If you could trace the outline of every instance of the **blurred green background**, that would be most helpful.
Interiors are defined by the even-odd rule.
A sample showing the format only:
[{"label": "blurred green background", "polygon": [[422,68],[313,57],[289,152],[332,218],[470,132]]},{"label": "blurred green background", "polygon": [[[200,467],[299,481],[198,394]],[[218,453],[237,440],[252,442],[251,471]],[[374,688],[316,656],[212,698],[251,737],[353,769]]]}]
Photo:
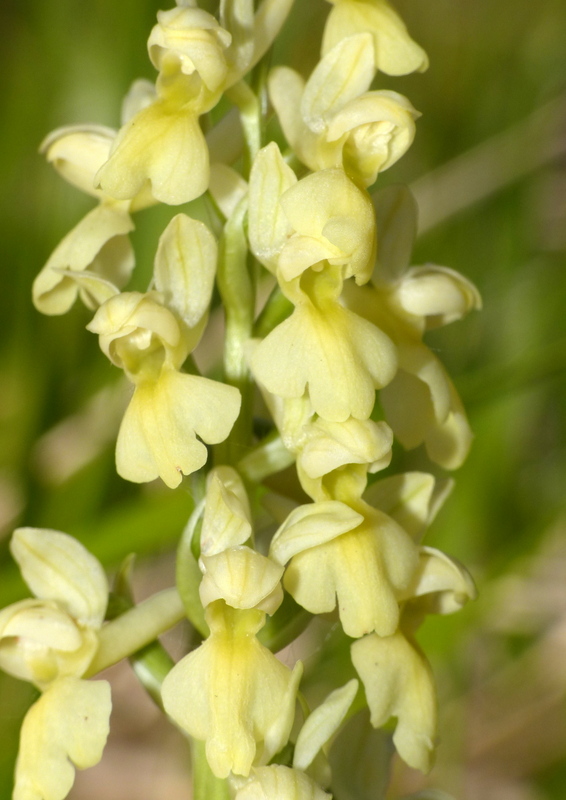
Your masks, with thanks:
[{"label": "blurred green background", "polygon": [[[455,268],[474,280],[483,295],[484,310],[428,338],[454,377],[469,412],[476,439],[468,462],[457,474],[456,488],[426,540],[467,563],[480,587],[480,600],[455,617],[428,621],[420,638],[439,679],[442,742],[435,771],[427,779],[397,767],[392,798],[433,785],[463,800],[546,800],[566,795],[566,481],[566,263],[566,8],[563,0],[427,0],[400,0],[395,4],[432,62],[428,72],[394,80],[379,75],[376,86],[404,92],[422,114],[412,150],[378,182],[412,182],[420,203],[422,229],[413,263],[435,262]],[[26,0],[4,0],[0,7],[1,61],[0,236],[2,259],[0,370],[0,607],[24,595],[6,548],[15,524],[49,527],[75,534],[111,568],[133,550],[148,558],[170,550],[192,506],[187,492],[128,485],[113,473],[113,444],[122,402],[119,377],[85,327],[91,315],[79,306],[63,318],[42,318],[30,303],[31,282],[55,246],[93,203],[57,177],[36,152],[43,137],[57,126],[89,121],[117,127],[121,99],[134,77],[155,78],[144,45],[159,6],[156,0]],[[9,797],[20,720],[33,694],[28,686],[0,677],[0,797]],[[292,64],[307,74],[316,61],[324,0],[297,0],[276,58],[287,48]],[[171,211],[153,209],[138,215],[133,240],[142,274],[150,269],[158,236]],[[156,768],[151,790],[105,787],[104,800],[149,800],[162,795]],[[169,784],[168,798],[190,796],[182,783],[176,795]],[[72,797],[91,797],[79,784]]]}]

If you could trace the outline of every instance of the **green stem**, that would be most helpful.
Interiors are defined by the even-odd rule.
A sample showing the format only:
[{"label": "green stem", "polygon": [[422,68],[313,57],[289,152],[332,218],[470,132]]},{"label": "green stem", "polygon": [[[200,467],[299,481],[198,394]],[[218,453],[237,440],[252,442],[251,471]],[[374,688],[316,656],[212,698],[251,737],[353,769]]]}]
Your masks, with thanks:
[{"label": "green stem", "polygon": [[178,546],[176,564],[176,581],[179,593],[182,600],[187,617],[193,626],[202,637],[206,638],[210,632],[204,617],[204,612],[199,593],[199,588],[202,576],[198,563],[198,555],[195,555],[195,547],[200,536],[200,527],[202,523],[202,516],[198,514],[198,504],[184,531]]},{"label": "green stem", "polygon": [[240,460],[237,465],[238,472],[248,481],[254,483],[260,483],[267,477],[283,470],[295,462],[295,455],[287,449],[277,431],[273,431]]},{"label": "green stem", "polygon": [[185,617],[185,610],[177,589],[171,588],[154,595],[108,623],[102,628],[99,637],[99,648],[84,677],[89,677],[127,657],[144,647]]},{"label": "green stem", "polygon": [[193,776],[193,800],[230,800],[230,793],[227,781],[216,777],[212,772],[207,762],[205,750],[205,743],[198,740],[192,739],[191,745]]},{"label": "green stem", "polygon": [[132,656],[130,660],[133,669],[138,679],[147,692],[157,705],[163,710],[163,706],[161,696],[161,686],[166,676],[175,664],[169,655],[160,643],[157,641],[150,644]]},{"label": "green stem", "polygon": [[251,166],[261,146],[262,130],[262,113],[260,101],[254,92],[244,80],[241,80],[226,91],[226,97],[238,108],[245,141],[244,177],[248,177]]},{"label": "green stem", "polygon": [[226,325],[224,355],[224,368],[226,381],[239,389],[242,396],[242,408],[228,441],[219,446],[216,451],[217,463],[236,463],[250,445],[252,437],[252,386],[245,356],[245,346],[252,333],[255,298],[253,283],[248,268],[248,251],[245,230],[245,218],[247,211],[247,200],[243,200],[237,207],[225,226],[219,249],[219,260],[217,280],[224,307]]}]

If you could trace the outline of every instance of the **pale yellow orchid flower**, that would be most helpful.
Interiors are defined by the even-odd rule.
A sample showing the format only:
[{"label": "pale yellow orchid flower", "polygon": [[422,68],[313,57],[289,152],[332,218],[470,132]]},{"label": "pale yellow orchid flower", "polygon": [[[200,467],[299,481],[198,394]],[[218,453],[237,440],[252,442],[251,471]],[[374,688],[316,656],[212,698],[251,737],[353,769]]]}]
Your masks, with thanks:
[{"label": "pale yellow orchid flower", "polygon": [[416,70],[422,72],[428,68],[428,57],[422,48],[412,40],[404,23],[392,6],[385,0],[329,0],[333,7],[326,21],[322,46],[323,56],[343,39],[360,32],[370,32],[373,38],[374,48],[375,69],[391,75],[404,75]]},{"label": "pale yellow orchid flower", "polygon": [[377,728],[383,726],[392,717],[398,718],[393,741],[402,759],[413,768],[428,772],[432,765],[432,757],[435,745],[437,719],[435,686],[430,666],[426,658],[414,640],[408,640],[400,630],[388,636],[369,635],[354,642],[351,648],[352,661],[364,685],[371,716],[371,724]]},{"label": "pale yellow orchid flower", "polygon": [[252,251],[264,265],[286,281],[291,281],[310,268],[321,270],[327,262],[333,266],[343,266],[343,278],[354,276],[358,284],[368,281],[372,273],[376,242],[374,214],[368,196],[351,181],[342,169],[327,169],[310,175],[298,182],[294,174],[285,164],[277,145],[272,142],[259,152],[251,171],[249,189],[249,238]]},{"label": "pale yellow orchid flower", "polygon": [[469,451],[472,435],[463,406],[457,392],[440,361],[421,340],[427,330],[458,320],[470,311],[481,307],[481,298],[475,286],[454,270],[431,264],[409,268],[411,248],[416,234],[416,203],[406,187],[389,187],[373,195],[380,234],[376,267],[370,286],[359,288],[350,284],[345,286],[346,305],[368,320],[377,322],[396,344],[399,368],[394,378],[383,390],[381,396],[387,420],[400,442],[408,449],[424,444],[430,458],[447,469],[455,469],[463,463]]},{"label": "pale yellow orchid flower", "polygon": [[275,562],[244,544],[252,535],[251,518],[248,499],[242,480],[232,467],[222,466],[212,470],[208,475],[201,529],[199,566],[204,576],[198,589],[203,608],[216,600],[222,599],[232,608],[247,609],[255,608],[270,614],[275,612],[283,600],[283,592],[280,582],[284,569]]},{"label": "pale yellow orchid flower", "polygon": [[[277,67],[269,75],[269,93],[287,139],[300,160],[313,171],[342,166],[348,175],[366,187],[375,182],[377,175],[390,167],[404,154],[412,142],[415,134],[414,121],[418,114],[406,98],[393,91],[367,91],[373,76],[373,43],[369,34],[358,34],[341,41],[323,58],[306,83],[299,74],[287,67]],[[363,53],[371,68],[365,73],[359,62],[364,63]],[[343,84],[337,85],[341,76]]]},{"label": "pale yellow orchid flower", "polygon": [[22,727],[15,779],[14,800],[63,800],[74,782],[74,767],[84,769],[99,762],[108,735],[111,704],[109,684],[105,681],[90,682],[82,679],[97,652],[99,632],[103,624],[108,597],[108,584],[102,566],[78,541],[58,531],[22,528],[15,531],[10,547],[25,580],[37,599],[23,600],[0,611],[0,667],[16,677],[34,683],[43,693],[27,713]]},{"label": "pale yellow orchid flower", "polygon": [[269,554],[281,564],[287,564],[283,585],[299,604],[314,614],[331,612],[338,604],[341,623],[347,635],[357,638],[373,631],[388,636],[396,630],[399,619],[398,595],[409,585],[418,561],[418,549],[406,532],[392,519],[382,512],[371,507],[359,498],[366,482],[348,474],[354,470],[350,468],[341,476],[344,486],[335,485],[336,500],[317,502],[309,506],[302,506],[292,512],[273,538]]},{"label": "pale yellow orchid flower", "polygon": [[375,401],[375,389],[383,387],[392,380],[397,368],[396,350],[390,339],[377,327],[340,304],[338,300],[343,283],[342,267],[326,267],[321,273],[309,271],[291,283],[282,285],[296,306],[291,316],[273,330],[255,349],[251,358],[251,369],[258,382],[270,392],[283,398],[302,398],[307,390],[313,410],[323,419],[333,422],[344,422],[350,417],[362,420],[370,417]]},{"label": "pale yellow orchid flower", "polygon": [[179,485],[183,475],[199,469],[207,460],[206,447],[197,437],[212,445],[227,437],[239,412],[241,398],[237,389],[199,376],[183,374],[179,368],[200,339],[212,291],[216,262],[216,243],[205,225],[180,214],[170,223],[160,239],[155,266],[155,285],[158,290],[144,294],[133,292],[113,296],[99,308],[88,328],[100,336],[100,346],[112,362],[124,370],[135,390],[122,422],[117,442],[116,461],[119,474],[127,480],[142,482],[161,477],[170,488]]},{"label": "pale yellow orchid flower", "polygon": [[148,42],[149,55],[159,74],[156,84],[156,100],[142,109],[119,131],[107,161],[99,170],[96,177],[97,184],[112,197],[123,200],[133,197],[141,191],[149,189],[156,200],[172,205],[188,202],[200,196],[208,187],[210,176],[209,153],[199,122],[199,117],[212,109],[218,102],[224,91],[238,81],[261,57],[269,47],[288,14],[293,0],[265,0],[255,12],[252,0],[223,0],[220,10],[220,24],[211,14],[190,4],[182,4],[173,9],[158,12],[158,23],[151,32]]},{"label": "pale yellow orchid flower", "polygon": [[[95,186],[95,175],[108,158],[117,133],[114,129],[96,125],[77,125],[57,129],[47,136],[39,149],[59,174],[72,185],[99,200],[99,205],[89,212],[61,241],[34,282],[32,292],[33,302],[38,310],[46,314],[62,314],[69,310],[78,295],[87,307],[94,310],[126,284],[134,267],[134,256],[128,235],[134,228],[130,213],[154,205],[155,200],[148,191],[144,190],[127,202],[116,200]],[[133,116],[153,102],[155,93],[154,85],[144,80],[134,81],[124,99],[122,109],[122,122],[126,123]]]},{"label": "pale yellow orchid flower", "polygon": [[369,635],[353,643],[351,650],[352,661],[364,685],[371,716],[371,725],[381,727],[392,717],[398,718],[393,740],[401,758],[413,767],[427,773],[431,767],[436,735],[436,692],[430,665],[414,638],[413,632],[428,613],[450,614],[458,611],[471,599],[475,599],[476,591],[472,578],[463,566],[440,551],[421,546],[418,565],[403,598],[405,602],[400,629],[390,636]]},{"label": "pale yellow orchid flower", "polygon": [[284,665],[255,638],[265,621],[265,613],[255,609],[243,610],[231,608],[220,599],[206,607],[205,616],[211,631],[209,638],[196,650],[186,656],[172,669],[163,682],[162,697],[166,711],[179,726],[192,736],[206,742],[206,756],[211,769],[217,777],[225,778],[231,773],[248,776],[254,764],[264,764],[286,744],[293,723],[297,688],[302,672],[302,664],[298,661],[293,671]]},{"label": "pale yellow orchid flower", "polygon": [[[81,220],[56,248],[34,282],[32,296],[37,309],[46,315],[62,314],[68,311],[79,295],[88,308],[94,309],[113,293],[113,286],[122,287],[127,283],[134,266],[134,255],[127,235],[134,227],[130,215],[131,202],[117,202],[94,188],[94,177],[99,168],[106,161],[116,132],[101,126],[75,126],[58,129],[48,136],[41,145],[41,151],[67,181],[88,194],[98,197],[100,203]],[[91,278],[92,287],[81,284],[80,278],[86,272]]]}]

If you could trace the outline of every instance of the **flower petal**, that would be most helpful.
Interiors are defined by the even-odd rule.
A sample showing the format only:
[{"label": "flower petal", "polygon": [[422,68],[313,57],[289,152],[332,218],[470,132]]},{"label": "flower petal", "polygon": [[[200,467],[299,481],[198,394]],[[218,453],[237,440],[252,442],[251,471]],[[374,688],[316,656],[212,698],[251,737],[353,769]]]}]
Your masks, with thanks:
[{"label": "flower petal", "polygon": [[325,54],[344,38],[362,31],[371,31],[374,40],[376,68],[390,75],[404,75],[416,70],[425,71],[428,67],[428,57],[421,47],[411,39],[403,22],[395,10],[384,0],[330,0],[335,4],[328,17],[325,28],[321,52]]},{"label": "flower petal", "polygon": [[16,766],[14,800],[64,800],[74,783],[74,768],[83,769],[93,766],[99,762],[109,733],[109,720],[111,708],[110,685],[105,681],[89,682],[73,678],[62,678],[54,683],[29,710],[23,722],[20,738],[20,748]]},{"label": "flower petal", "polygon": [[374,77],[374,57],[372,36],[368,33],[359,33],[343,39],[325,55],[314,70],[305,87],[301,103],[301,114],[309,128],[316,133],[321,133],[326,126],[327,120],[348,102],[367,91]]},{"label": "flower petal", "polygon": [[346,684],[330,693],[323,703],[316,708],[307,718],[298,735],[293,758],[293,767],[304,771],[310,766],[317,754],[336,732],[352,703],[357,692],[359,683],[356,679],[352,679]]},{"label": "flower petal", "polygon": [[375,326],[337,303],[329,303],[320,308],[307,304],[298,306],[290,317],[274,329],[258,346],[252,358],[252,370],[257,379],[273,394],[286,398],[302,397],[307,387],[314,410],[325,420],[343,422],[352,416],[358,419],[368,419],[375,403],[375,389],[383,386],[391,380],[396,371],[396,351],[390,339]]},{"label": "flower petal", "polygon": [[24,579],[37,598],[54,600],[62,605],[75,620],[86,627],[99,628],[104,618],[108,596],[108,585],[105,573],[99,561],[92,555],[74,538],[58,531],[33,528],[19,528],[13,534],[10,545],[10,549],[19,566]]},{"label": "flower petal", "polygon": [[108,158],[113,141],[116,135],[116,131],[107,127],[95,125],[77,125],[59,128],[48,135],[41,144],[40,151],[62,176],[70,183],[86,193],[96,197],[102,197],[102,191],[95,189],[94,176]]},{"label": "flower petal", "polygon": [[197,325],[208,310],[213,290],[218,251],[216,240],[206,225],[183,214],[178,214],[170,222],[160,238],[155,260],[154,279],[157,290],[163,294],[167,306],[177,312],[190,328]]},{"label": "flower petal", "polygon": [[364,684],[371,715],[371,724],[377,728],[382,726],[392,717],[397,717],[397,725],[392,739],[401,757],[409,766],[428,772],[430,768],[436,733],[436,695],[433,678],[429,664],[420,649],[403,636],[400,631],[390,636],[382,637],[373,634],[354,642],[351,648],[352,661]]},{"label": "flower petal", "polygon": [[207,459],[206,447],[196,438],[196,434],[209,444],[219,443],[227,437],[239,413],[241,398],[237,389],[202,377],[186,375],[164,367],[158,380],[145,382],[137,386],[122,422],[117,441],[116,460],[118,473],[127,480],[140,483],[160,477],[171,489],[179,485],[183,474],[189,474],[203,466]]},{"label": "flower petal", "polygon": [[179,205],[199,197],[207,189],[209,178],[208,149],[195,112],[184,105],[159,100],[138,112],[118,133],[109,159],[96,175],[96,182],[106,194],[119,199],[132,199],[150,183],[152,194],[156,200],[172,205]]},{"label": "flower petal", "polygon": [[212,469],[208,476],[203,520],[200,541],[201,555],[210,556],[220,553],[226,549],[243,544],[252,535],[251,516],[248,498],[243,483],[236,470],[226,465]]},{"label": "flower petal", "polygon": [[54,315],[66,313],[75,301],[81,287],[69,273],[88,270],[100,276],[103,282],[108,282],[120,288],[128,281],[134,266],[134,255],[127,234],[135,228],[123,205],[102,203],[89,212],[63,239],[54,251],[33,284],[33,302],[37,309],[44,314]]},{"label": "flower petal", "polygon": [[248,233],[251,250],[261,263],[273,272],[277,264],[277,258],[283,246],[292,232],[292,228],[280,204],[281,195],[298,181],[294,172],[286,165],[276,144],[272,142],[261,150],[256,157],[250,174],[249,189],[249,220]]},{"label": "flower petal", "polygon": [[220,553],[210,556],[201,556],[200,562],[203,572],[203,578],[199,588],[201,601],[204,607],[219,599],[223,599],[230,607],[242,609],[256,608],[272,615],[283,601],[283,593],[279,582],[283,574],[283,566],[245,546],[229,548]]}]

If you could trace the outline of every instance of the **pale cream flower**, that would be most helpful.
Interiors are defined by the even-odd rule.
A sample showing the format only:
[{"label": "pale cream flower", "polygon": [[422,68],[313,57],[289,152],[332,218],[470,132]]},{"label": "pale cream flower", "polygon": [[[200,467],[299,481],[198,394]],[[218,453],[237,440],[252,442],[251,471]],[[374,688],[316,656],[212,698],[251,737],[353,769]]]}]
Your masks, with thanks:
[{"label": "pale cream flower", "polygon": [[418,561],[418,549],[405,531],[387,515],[356,498],[351,490],[343,492],[347,500],[338,492],[339,500],[318,502],[308,506],[302,506],[292,512],[273,538],[269,554],[281,564],[288,564],[284,577],[284,586],[299,604],[314,614],[331,612],[338,604],[341,623],[347,635],[357,638],[374,630],[383,636],[392,634],[396,630],[399,619],[398,595],[409,585]]},{"label": "pale cream flower", "polygon": [[291,281],[309,268],[322,269],[327,262],[332,266],[343,266],[343,278],[354,276],[359,284],[365,283],[371,277],[376,244],[374,213],[368,196],[351,181],[341,168],[327,169],[308,176],[297,182],[293,172],[284,164],[277,145],[272,142],[260,151],[251,170],[249,190],[249,237],[251,250],[265,266],[278,274],[286,281]]},{"label": "pale cream flower", "polygon": [[109,195],[120,200],[132,198],[142,191],[150,191],[155,200],[172,205],[182,204],[198,197],[207,189],[209,178],[208,149],[197,118],[217,103],[218,93],[201,92],[202,85],[183,73],[180,60],[172,53],[163,59],[163,67],[156,84],[157,99],[139,112],[121,128],[114,142],[108,159],[97,172],[96,183]]},{"label": "pale cream flower", "polygon": [[27,713],[22,728],[15,780],[14,800],[63,800],[74,782],[74,766],[82,770],[99,762],[108,734],[111,705],[109,684],[105,681],[89,682],[81,679],[95,656],[98,646],[98,635],[103,623],[108,599],[108,584],[102,566],[81,544],[71,537],[57,531],[22,528],[15,531],[11,541],[11,550],[25,580],[37,599],[23,600],[0,611],[0,667],[16,677],[33,683],[44,692]]},{"label": "pale cream flower", "polygon": [[253,537],[249,504],[244,485],[236,470],[226,465],[212,469],[208,476],[201,530],[199,566],[203,575],[199,588],[201,603],[205,607],[216,600],[222,599],[233,608],[246,609],[255,608],[270,614],[275,612],[283,600],[283,592],[280,582],[284,569],[278,564],[243,543]]},{"label": "pale cream flower", "polygon": [[410,766],[428,773],[432,764],[432,756],[435,744],[437,717],[434,681],[428,661],[416,643],[405,637],[400,630],[388,636],[369,635],[354,642],[351,648],[352,661],[364,684],[371,717],[371,724],[377,728],[382,726],[392,717],[398,718],[393,741],[401,757]]},{"label": "pale cream flower", "polygon": [[273,330],[255,349],[251,358],[251,369],[257,380],[272,394],[285,398],[302,398],[307,390],[312,407],[323,419],[334,422],[344,422],[350,417],[368,419],[374,406],[376,388],[381,388],[391,381],[397,369],[397,353],[391,340],[377,327],[340,304],[338,300],[343,283],[340,267],[327,267],[320,274],[309,270],[302,278],[284,286],[296,306],[291,316]]},{"label": "pale cream flower", "polygon": [[411,249],[416,233],[416,203],[406,187],[389,187],[375,194],[374,198],[380,235],[376,268],[372,277],[372,285],[360,289],[351,285],[345,285],[347,305],[365,318],[379,324],[396,345],[399,368],[393,380],[383,389],[381,396],[387,420],[400,442],[408,449],[424,444],[430,458],[448,470],[460,467],[468,453],[473,438],[463,406],[455,388],[440,361],[421,340],[426,331],[461,318],[470,311],[481,307],[481,298],[475,286],[454,270],[431,264],[409,268]]},{"label": "pale cream flower", "polygon": [[220,23],[209,13],[191,4],[182,4],[173,9],[158,12],[158,24],[153,28],[148,41],[149,56],[159,72],[156,84],[156,100],[140,111],[119,130],[108,159],[96,174],[97,185],[114,198],[124,200],[149,189],[156,200],[172,205],[182,204],[198,197],[207,189],[210,176],[209,153],[199,122],[199,117],[212,109],[219,101],[224,91],[238,81],[261,57],[270,46],[290,10],[293,0],[265,0],[255,12],[252,0],[223,1],[220,10]]},{"label": "pale cream flower", "polygon": [[402,759],[412,767],[428,772],[431,766],[436,737],[436,693],[430,665],[414,638],[413,633],[428,613],[450,614],[460,610],[468,601],[476,596],[475,586],[467,570],[455,560],[432,548],[420,547],[419,560],[410,584],[401,599],[405,601],[399,630],[389,636],[369,635],[352,644],[351,651],[352,661],[364,685],[373,727],[381,727],[393,716],[397,721],[393,741]]},{"label": "pale cream flower", "polygon": [[[418,114],[406,98],[393,91],[367,91],[373,77],[373,43],[369,34],[358,34],[341,41],[323,58],[306,83],[299,74],[287,67],[277,67],[269,75],[269,92],[287,140],[300,160],[313,171],[342,166],[348,175],[365,186],[373,185],[378,174],[393,165],[406,151],[412,142],[415,134],[414,121]],[[365,61],[370,67],[364,69]]]},{"label": "pale cream flower", "polygon": [[303,667],[299,661],[293,671],[279,662],[275,656],[257,640],[256,635],[265,622],[265,614],[257,610],[240,610],[228,607],[221,599],[206,607],[205,615],[212,634],[199,648],[183,658],[165,678],[161,689],[165,710],[181,728],[195,738],[206,741],[206,756],[212,771],[218,777],[225,778],[231,773],[248,776],[254,764],[264,764],[287,743],[294,717],[297,687]]},{"label": "pale cream flower", "polygon": [[[134,266],[134,254],[127,235],[134,227],[130,215],[131,202],[117,202],[94,188],[94,177],[99,168],[106,160],[116,134],[112,129],[94,125],[59,128],[45,139],[40,148],[48,160],[67,181],[84,192],[98,198],[100,203],[91,211],[64,237],[34,281],[32,296],[36,308],[43,313],[52,315],[66,313],[79,295],[88,308],[94,309],[115,292],[114,286],[121,287],[127,283]],[[88,286],[80,279],[86,274],[90,279]]]},{"label": "pale cream flower", "polygon": [[375,69],[380,70],[390,75],[402,75],[416,71],[425,71],[428,67],[428,57],[421,47],[412,40],[405,25],[393,7],[385,0],[329,0],[333,6],[326,22],[322,46],[323,56],[343,39],[359,32],[368,32],[372,34],[374,46]]},{"label": "pale cream flower", "polygon": [[135,388],[118,435],[116,461],[119,474],[127,480],[143,482],[160,477],[172,488],[179,484],[183,474],[188,474],[203,466],[207,458],[206,448],[196,435],[209,444],[219,443],[227,437],[238,415],[241,401],[238,389],[200,376],[183,374],[179,371],[185,359],[200,339],[211,296],[216,264],[216,243],[205,225],[180,214],[170,223],[160,239],[155,266],[155,284],[158,290],[143,294],[136,292],[124,293],[111,298],[99,308],[87,329],[99,334],[101,348],[113,363],[123,369]]}]

